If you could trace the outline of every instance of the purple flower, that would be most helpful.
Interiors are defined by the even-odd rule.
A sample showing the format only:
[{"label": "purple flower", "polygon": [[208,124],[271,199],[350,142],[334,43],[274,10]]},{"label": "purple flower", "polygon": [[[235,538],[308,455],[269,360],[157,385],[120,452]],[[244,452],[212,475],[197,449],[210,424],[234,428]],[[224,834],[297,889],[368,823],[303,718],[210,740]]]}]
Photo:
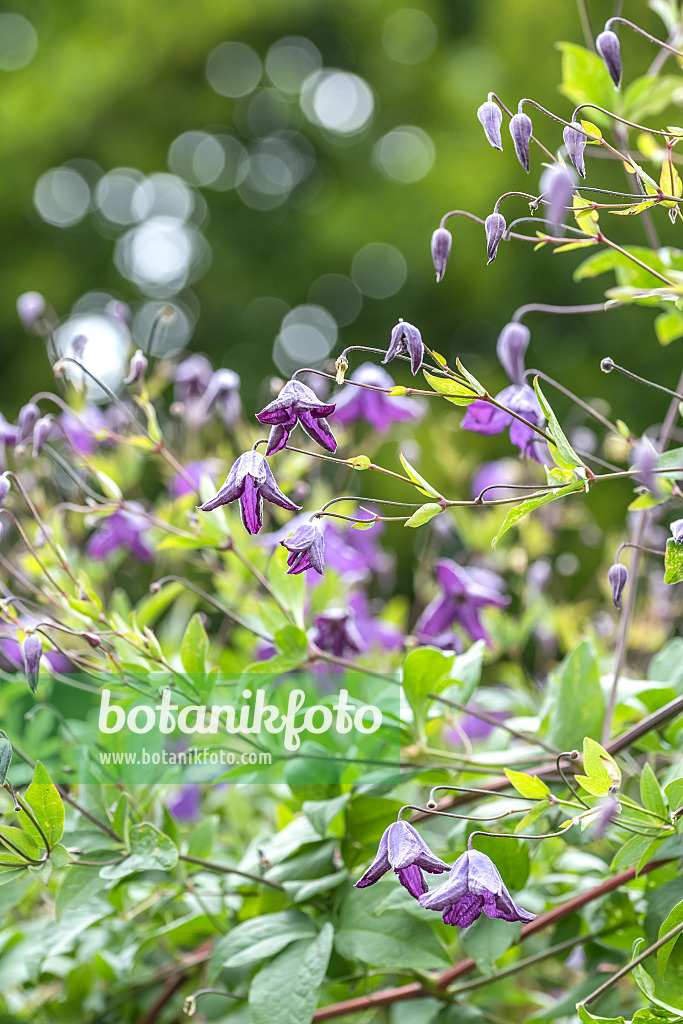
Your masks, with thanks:
[{"label": "purple flower", "polygon": [[287,498],[279,489],[265,457],[256,451],[250,451],[241,455],[233,465],[223,485],[214,497],[199,507],[203,511],[209,511],[239,499],[242,522],[249,533],[254,534],[258,533],[262,526],[263,498],[290,511],[298,511],[300,507]]},{"label": "purple flower", "polygon": [[563,137],[568,156],[580,176],[584,178],[586,177],[584,152],[587,141],[586,134],[577,122],[572,122],[563,129]]},{"label": "purple flower", "polygon": [[624,589],[628,580],[628,571],[625,566],[617,562],[611,566],[608,572],[608,580],[610,585],[613,603],[616,608],[620,611],[622,604],[622,598]]},{"label": "purple flower", "polygon": [[358,530],[352,527],[341,528],[331,521],[327,521],[325,525],[326,551],[326,562],[329,568],[338,573],[349,583],[363,582],[372,576],[380,578],[389,574],[393,564],[392,556],[381,547],[379,539],[384,531],[384,524],[378,523],[369,530]]},{"label": "purple flower", "polygon": [[596,39],[596,48],[600,56],[603,60],[612,79],[617,89],[619,88],[622,73],[622,69],[619,38],[612,30],[606,30],[599,34]]},{"label": "purple flower", "polygon": [[477,117],[483,128],[487,139],[493,148],[502,150],[501,128],[503,117],[502,112],[498,105],[491,100],[487,100],[486,102],[480,105],[477,111]]},{"label": "purple flower", "polygon": [[215,411],[219,414],[225,426],[231,428],[235,426],[241,414],[242,406],[239,392],[240,384],[240,376],[231,369],[221,368],[213,373],[202,398],[202,404],[208,415]]},{"label": "purple flower", "polygon": [[143,379],[148,367],[148,361],[142,350],[138,349],[133,355],[129,367],[129,372],[123,383],[127,385],[131,385],[138,382]]},{"label": "purple flower", "polygon": [[517,905],[512,899],[495,864],[488,856],[476,850],[468,849],[454,863],[447,880],[430,892],[423,893],[418,898],[420,905],[427,909],[443,912],[444,923],[464,928],[468,927],[483,913],[490,918],[524,922],[532,921],[536,916]]},{"label": "purple flower", "polygon": [[36,423],[40,417],[40,409],[35,403],[29,402],[22,407],[19,413],[18,420],[18,443],[20,444],[30,436]]},{"label": "purple flower", "polygon": [[525,361],[524,357],[530,341],[530,331],[524,324],[517,322],[510,322],[502,330],[497,341],[496,350],[498,358],[506,374],[512,383],[520,386],[524,384]]},{"label": "purple flower", "polygon": [[127,303],[120,300],[112,299],[106,303],[104,310],[105,314],[111,318],[118,321],[123,324],[129,329],[132,327],[133,318],[131,310]]},{"label": "purple flower", "polygon": [[572,194],[575,187],[575,179],[573,171],[556,163],[545,169],[540,179],[539,187],[548,205],[549,220],[554,229],[559,228],[565,221],[568,208],[571,204]]},{"label": "purple flower", "polygon": [[62,412],[59,418],[60,424],[75,452],[80,455],[87,455],[93,452],[97,446],[97,440],[94,436],[96,432],[108,429],[108,417],[98,406],[88,406],[79,412],[79,419],[70,413]]},{"label": "purple flower", "polygon": [[[678,519],[670,524],[670,528],[673,539],[676,544],[680,544],[683,543],[683,519]],[[0,494],[0,504],[2,499]]]},{"label": "purple flower", "polygon": [[429,891],[422,875],[423,870],[430,873],[439,874],[449,870],[448,865],[434,854],[424,842],[414,827],[407,822],[401,820],[391,824],[382,835],[374,861],[355,885],[359,889],[376,883],[392,867],[400,882],[416,900]]},{"label": "purple flower", "polygon": [[509,598],[501,593],[504,585],[502,579],[492,571],[475,567],[464,568],[450,559],[441,559],[436,562],[436,575],[442,591],[425,609],[415,625],[415,633],[420,643],[429,643],[439,646],[450,647],[449,641],[452,635],[449,631],[453,625],[459,625],[472,640],[484,639],[490,645],[490,639],[479,617],[479,610],[486,607],[505,608],[509,603]]},{"label": "purple flower", "polygon": [[632,448],[632,464],[636,471],[634,475],[637,482],[648,490],[657,498],[660,494],[660,489],[655,472],[657,460],[657,453],[652,444],[645,438],[641,438]]},{"label": "purple flower", "polygon": [[399,627],[378,617],[372,610],[364,591],[356,591],[349,599],[349,607],[353,613],[357,629],[362,639],[365,650],[379,648],[388,651],[400,650],[404,644],[403,632]]},{"label": "purple flower", "polygon": [[5,499],[9,493],[11,486],[10,480],[3,473],[0,477],[0,508],[3,504]]},{"label": "purple flower", "polygon": [[130,502],[127,507],[101,519],[86,545],[86,551],[89,557],[98,560],[103,560],[115,550],[124,549],[137,559],[144,562],[152,562],[154,553],[146,541],[144,535],[149,526],[147,519],[137,511],[141,506],[134,502]]},{"label": "purple flower", "polygon": [[50,436],[53,430],[53,422],[52,417],[48,415],[38,419],[35,424],[33,430],[33,438],[32,442],[33,448],[33,457],[40,455],[46,442]]},{"label": "purple flower", "polygon": [[41,294],[36,291],[29,291],[19,296],[16,303],[18,315],[25,330],[32,333],[35,329],[38,322],[44,315],[47,309],[47,304],[45,299]]},{"label": "purple flower", "polygon": [[[21,645],[16,640],[6,637],[0,637],[0,664],[9,666],[10,670],[21,670],[24,666],[24,662]],[[74,666],[69,658],[57,651],[48,651],[43,653],[43,659],[49,666],[51,671],[63,674],[74,670]]]},{"label": "purple flower", "polygon": [[17,444],[19,435],[18,428],[10,424],[0,412],[0,444],[4,444],[13,446]]},{"label": "purple flower", "polygon": [[188,821],[195,821],[199,818],[201,802],[200,799],[200,789],[198,785],[194,784],[184,784],[179,789],[167,803],[167,808],[176,819]]},{"label": "purple flower", "polygon": [[324,565],[324,540],[322,530],[317,522],[309,522],[299,526],[289,538],[281,540],[280,544],[286,548],[289,553],[287,560],[288,566],[287,574],[291,575],[301,573],[311,568],[321,575],[325,576]]},{"label": "purple flower", "polygon": [[335,404],[323,404],[309,387],[297,380],[290,380],[282,389],[277,398],[256,414],[259,422],[272,425],[265,454],[270,455],[285,447],[290,433],[298,421],[307,434],[327,450],[332,452],[336,450],[337,444],[326,419],[335,409]]},{"label": "purple flower", "polygon": [[509,125],[510,132],[518,159],[524,170],[528,173],[530,169],[530,156],[529,145],[533,130],[532,122],[528,115],[521,113],[517,113],[511,119]]},{"label": "purple flower", "polygon": [[424,346],[420,332],[414,325],[400,319],[391,332],[390,344],[385,357],[382,361],[383,365],[400,355],[410,356],[411,370],[414,376],[421,367],[424,355]]},{"label": "purple flower", "polygon": [[520,463],[514,458],[505,458],[486,462],[480,464],[471,481],[471,494],[474,499],[487,488],[495,486],[495,490],[488,491],[484,496],[484,500],[488,500],[519,495],[519,491],[512,490],[508,485],[520,483]]},{"label": "purple flower", "polygon": [[343,657],[347,654],[358,654],[364,650],[364,643],[356,625],[353,613],[349,610],[333,608],[316,617],[312,640],[317,647],[337,657]]},{"label": "purple flower", "polygon": [[183,360],[176,368],[174,374],[174,399],[179,405],[184,415],[191,426],[195,427],[203,423],[206,418],[206,412],[203,400],[205,392],[213,375],[213,368],[211,363],[205,356],[195,353]]},{"label": "purple flower", "polygon": [[[510,441],[520,450],[522,457],[530,458],[543,464],[548,461],[547,446],[532,427],[511,416],[508,412],[482,400],[477,400],[468,406],[462,425],[464,429],[489,436],[501,433],[509,426]],[[534,391],[527,384],[517,385],[513,384],[498,394],[496,400],[537,426],[544,422],[543,414]]]},{"label": "purple flower", "polygon": [[36,693],[38,684],[40,662],[43,652],[43,646],[42,639],[36,633],[26,634],[21,644],[21,651],[24,670],[26,674],[31,692]]},{"label": "purple flower", "polygon": [[195,494],[199,492],[202,475],[212,473],[213,460],[201,460],[188,463],[183,466],[185,473],[193,483],[190,483],[184,476],[179,473],[175,474],[169,483],[168,490],[172,497],[177,498],[185,497],[190,494]]},{"label": "purple flower", "polygon": [[500,213],[494,212],[487,216],[485,223],[485,230],[487,250],[487,266],[495,260],[498,248],[506,229],[506,222],[504,218]]},{"label": "purple flower", "polygon": [[[385,434],[394,422],[418,421],[423,414],[422,408],[415,400],[404,397],[391,397],[383,392],[355,386],[350,382],[343,389],[336,401],[335,418],[345,424],[366,420],[378,433]],[[388,373],[380,367],[368,362],[361,365],[351,377],[351,382],[390,390],[394,386],[394,382]]]},{"label": "purple flower", "polygon": [[433,232],[431,240],[431,250],[432,258],[436,274],[436,280],[438,284],[444,277],[451,249],[452,241],[452,235],[445,227],[439,227]]}]

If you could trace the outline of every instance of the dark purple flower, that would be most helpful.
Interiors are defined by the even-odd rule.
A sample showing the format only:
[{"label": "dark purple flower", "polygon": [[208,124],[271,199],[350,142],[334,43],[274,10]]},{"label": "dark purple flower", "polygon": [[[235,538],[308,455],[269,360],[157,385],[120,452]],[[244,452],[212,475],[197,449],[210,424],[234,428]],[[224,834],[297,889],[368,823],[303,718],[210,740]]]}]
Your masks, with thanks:
[{"label": "dark purple flower", "polygon": [[502,150],[501,128],[503,117],[502,112],[498,105],[491,100],[487,100],[477,109],[477,117],[483,128],[487,139],[493,148]]},{"label": "dark purple flower", "polygon": [[[482,400],[477,400],[468,406],[462,425],[464,429],[486,435],[494,435],[502,432],[509,426],[510,441],[520,450],[522,457],[530,458],[543,464],[548,461],[547,446],[532,427],[511,416],[508,412]],[[544,422],[543,414],[534,391],[526,384],[518,385],[512,384],[497,395],[496,400],[538,427]]]},{"label": "dark purple flower", "polygon": [[620,51],[620,45],[618,37],[612,30],[605,30],[596,37],[596,49],[603,60],[612,79],[617,89],[619,88],[622,72],[622,67]]},{"label": "dark purple flower", "polygon": [[571,206],[572,196],[575,186],[575,177],[572,170],[556,163],[544,170],[540,180],[540,189],[548,206],[548,218],[555,229],[559,228],[565,221],[567,213],[567,208]]},{"label": "dark purple flower", "polygon": [[511,119],[509,125],[510,132],[518,159],[524,170],[528,173],[530,169],[530,156],[529,145],[533,130],[532,122],[528,115],[524,113],[517,113]]},{"label": "dark purple flower", "polygon": [[190,822],[195,821],[199,818],[201,805],[200,794],[200,787],[196,784],[183,784],[179,789],[167,803],[167,808],[176,819]]},{"label": "dark purple flower", "polygon": [[437,646],[450,646],[448,642],[452,634],[448,632],[453,625],[460,625],[472,640],[482,639],[490,645],[490,639],[479,617],[480,609],[487,607],[505,608],[509,603],[509,598],[501,593],[504,583],[498,575],[490,570],[474,567],[464,568],[448,558],[436,561],[436,575],[442,591],[425,609],[415,625],[415,634],[420,642]]},{"label": "dark purple flower", "polygon": [[40,318],[45,314],[47,307],[46,300],[41,294],[36,291],[29,291],[19,296],[16,303],[18,315],[24,328],[27,332],[33,332]]},{"label": "dark purple flower", "polygon": [[365,649],[381,648],[386,651],[400,650],[405,642],[401,628],[381,618],[374,613],[364,591],[356,591],[349,599],[349,607],[353,612],[357,629],[363,641]]},{"label": "dark purple flower", "polygon": [[152,562],[154,553],[147,543],[144,534],[150,528],[147,519],[136,510],[142,507],[131,501],[127,507],[101,519],[86,545],[86,551],[89,557],[99,560],[104,560],[113,552],[119,549],[127,550],[134,558],[144,562]]},{"label": "dark purple flower", "polygon": [[40,455],[40,454],[53,429],[52,416],[43,416],[36,421],[33,430],[33,457]]},{"label": "dark purple flower", "polygon": [[298,511],[300,507],[287,498],[279,489],[265,457],[256,451],[249,451],[240,456],[232,466],[226,479],[216,496],[198,507],[203,511],[209,511],[239,499],[242,522],[249,533],[254,534],[258,533],[262,526],[263,498],[290,511]]},{"label": "dark purple flower", "polygon": [[290,537],[279,542],[289,553],[287,560],[288,566],[287,574],[298,574],[312,568],[323,577],[325,575],[324,566],[324,540],[322,530],[317,522],[309,522],[299,526]]},{"label": "dark purple flower", "polygon": [[530,331],[524,324],[517,322],[510,322],[503,328],[497,340],[496,351],[500,362],[506,374],[512,383],[520,386],[524,384],[525,356],[530,340]]},{"label": "dark purple flower", "polygon": [[127,385],[131,385],[140,381],[143,379],[148,367],[148,361],[142,350],[138,349],[132,356],[129,368],[129,372],[123,383]]},{"label": "dark purple flower", "polygon": [[309,387],[297,380],[290,380],[281,390],[278,397],[256,415],[259,422],[272,425],[265,454],[270,455],[285,447],[290,433],[298,421],[307,434],[327,450],[332,452],[336,450],[337,444],[326,419],[335,409],[335,404],[323,404]]},{"label": "dark purple flower", "polygon": [[216,410],[227,428],[233,428],[241,415],[242,407],[239,391],[241,381],[239,375],[231,369],[221,368],[213,373],[202,398],[202,403],[208,416]]},{"label": "dark purple flower", "polygon": [[431,250],[432,258],[436,274],[436,280],[438,284],[444,277],[451,249],[452,241],[452,235],[445,227],[439,227],[433,232],[431,240]]},{"label": "dark purple flower", "polygon": [[581,177],[585,178],[585,163],[584,152],[587,141],[586,134],[577,122],[572,122],[563,129],[563,137],[568,156]]},{"label": "dark purple flower", "polygon": [[500,213],[494,212],[487,216],[485,223],[485,229],[487,252],[487,265],[493,262],[496,257],[499,244],[502,239],[506,229],[506,222],[504,218]]},{"label": "dark purple flower", "polygon": [[402,884],[416,900],[429,891],[422,875],[423,870],[430,873],[439,874],[449,870],[449,866],[434,854],[424,842],[415,828],[407,822],[401,820],[391,824],[382,835],[374,861],[355,885],[359,889],[376,883],[388,870],[393,869]]},{"label": "dark purple flower", "polygon": [[432,891],[424,893],[418,897],[420,905],[427,909],[442,911],[444,923],[464,928],[468,927],[483,913],[490,918],[526,922],[534,920],[535,916],[517,905],[512,899],[495,864],[488,856],[470,848],[457,859],[450,870],[448,879]]},{"label": "dark purple flower", "polygon": [[0,412],[0,444],[4,444],[13,446],[17,444],[19,435],[18,427],[10,424]]},{"label": "dark purple flower", "polygon": [[625,566],[617,562],[611,566],[608,572],[608,580],[610,585],[613,603],[618,610],[621,610],[623,592],[628,580],[628,571]]},{"label": "dark purple flower", "polygon": [[[683,519],[678,519],[670,524],[670,528],[673,539],[676,544],[680,544],[683,543]],[[2,500],[2,497],[0,493],[0,504]]]},{"label": "dark purple flower", "polygon": [[36,633],[26,634],[21,644],[21,651],[24,670],[26,674],[31,691],[35,693],[38,685],[40,662],[43,652],[43,646],[42,639]]},{"label": "dark purple flower", "polygon": [[[335,419],[344,424],[365,420],[379,433],[385,434],[393,423],[415,421],[421,418],[423,411],[421,407],[415,400],[405,397],[391,397],[383,392],[364,387],[358,387],[348,382],[336,400]],[[379,366],[368,362],[361,365],[352,375],[351,382],[382,388],[389,390],[394,387],[394,382],[387,372]]]},{"label": "dark purple flower", "polygon": [[382,361],[384,365],[397,356],[406,355],[410,357],[411,369],[414,376],[421,367],[424,355],[424,346],[420,332],[414,325],[400,319],[392,331],[389,346],[386,356]]},{"label": "dark purple flower", "polygon": [[364,643],[356,625],[353,613],[349,610],[333,608],[316,617],[315,622],[315,628],[312,638],[314,644],[322,650],[339,657],[343,657],[347,654],[358,654],[364,650]]}]

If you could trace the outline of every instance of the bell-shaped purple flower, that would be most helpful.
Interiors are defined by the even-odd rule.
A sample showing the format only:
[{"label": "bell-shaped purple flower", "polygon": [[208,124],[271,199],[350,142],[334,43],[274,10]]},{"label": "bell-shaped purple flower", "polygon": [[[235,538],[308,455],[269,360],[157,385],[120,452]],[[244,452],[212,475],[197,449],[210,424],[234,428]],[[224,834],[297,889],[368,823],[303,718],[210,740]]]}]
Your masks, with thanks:
[{"label": "bell-shaped purple flower", "polygon": [[487,254],[487,265],[493,262],[496,257],[499,244],[502,239],[506,229],[506,222],[504,218],[500,213],[494,212],[487,216],[485,223],[485,227]]},{"label": "bell-shaped purple flower", "polygon": [[[510,440],[519,450],[522,457],[530,458],[543,464],[549,461],[546,444],[532,427],[511,416],[509,412],[482,400],[477,400],[468,406],[462,423],[463,428],[473,432],[488,435],[499,434],[509,427]],[[503,390],[496,396],[496,400],[535,426],[539,428],[545,419],[534,391],[527,384],[517,385],[513,384]]]},{"label": "bell-shaped purple flower", "polygon": [[525,356],[530,340],[530,331],[525,325],[519,322],[509,322],[502,330],[497,341],[496,350],[498,358],[507,376],[512,383],[521,386],[524,382]]},{"label": "bell-shaped purple flower", "polygon": [[424,893],[418,898],[420,905],[428,909],[442,912],[444,923],[464,928],[468,927],[483,913],[490,918],[510,921],[531,922],[536,916],[517,905],[512,899],[495,864],[488,856],[478,851],[469,849],[456,860],[451,869],[447,880],[430,892]]},{"label": "bell-shaped purple flower", "polygon": [[140,561],[150,563],[153,559],[153,552],[146,540],[145,535],[149,528],[149,522],[142,513],[142,506],[135,502],[129,502],[127,509],[121,509],[101,519],[86,545],[86,551],[89,557],[102,561],[115,551],[122,549]]},{"label": "bell-shaped purple flower", "polygon": [[414,422],[420,419],[423,413],[422,407],[413,399],[405,397],[392,397],[381,391],[377,391],[367,387],[354,386],[355,383],[389,390],[394,387],[394,382],[388,373],[381,367],[368,362],[361,365],[352,375],[351,383],[347,383],[336,400],[335,419],[342,423],[347,424],[359,421],[366,421],[379,433],[384,434],[395,422]]},{"label": "bell-shaped purple flower", "polygon": [[131,385],[140,381],[144,378],[148,366],[148,362],[147,358],[140,348],[133,355],[129,367],[129,372],[123,383],[127,385]]},{"label": "bell-shaped purple flower", "polygon": [[324,539],[322,531],[317,521],[302,524],[295,530],[291,536],[279,542],[289,552],[287,560],[288,566],[287,574],[291,575],[301,573],[311,568],[321,575],[325,576],[324,565]]},{"label": "bell-shaped purple flower", "polygon": [[175,369],[174,378],[174,399],[181,409],[189,424],[196,427],[205,421],[206,415],[203,398],[214,371],[211,362],[203,355],[194,353],[181,362]]},{"label": "bell-shaped purple flower", "polygon": [[442,591],[425,609],[415,625],[415,634],[420,642],[448,648],[453,648],[452,626],[459,625],[472,640],[484,639],[489,645],[490,639],[480,619],[480,610],[486,607],[505,608],[509,603],[509,598],[502,594],[503,580],[493,571],[475,567],[465,568],[449,559],[441,559],[436,561],[436,575]]},{"label": "bell-shaped purple flower", "polygon": [[337,444],[326,419],[335,409],[335,405],[322,403],[313,390],[297,380],[290,380],[282,389],[277,398],[256,414],[259,422],[272,425],[265,454],[270,455],[285,447],[290,433],[298,421],[307,434],[327,450],[332,452],[336,450]]},{"label": "bell-shaped purple flower", "polygon": [[493,148],[502,150],[502,145],[501,128],[503,117],[502,111],[495,102],[488,100],[477,109],[477,117],[483,128],[487,139]]},{"label": "bell-shaped purple flower", "polygon": [[449,866],[434,854],[424,842],[415,828],[407,822],[401,820],[391,824],[382,835],[374,861],[355,885],[359,889],[376,883],[388,870],[393,869],[402,884],[416,900],[429,891],[422,874],[423,870],[430,873],[439,874],[449,870]]},{"label": "bell-shaped purple flower", "polygon": [[199,507],[203,511],[209,511],[239,499],[242,522],[249,533],[254,534],[259,532],[262,526],[263,498],[291,512],[301,509],[281,492],[264,456],[256,451],[250,451],[241,455],[233,465],[223,485],[214,497]]},{"label": "bell-shaped purple flower", "polygon": [[[683,519],[678,519],[670,524],[670,528],[673,539],[676,544],[680,544],[683,543]],[[0,494],[0,504],[2,499]],[[2,479],[0,478],[0,483]]]},{"label": "bell-shaped purple flower", "polygon": [[420,332],[414,325],[400,319],[392,331],[388,351],[381,363],[386,364],[397,356],[406,355],[410,357],[411,369],[414,376],[421,367],[424,355],[424,346]]},{"label": "bell-shaped purple flower", "polygon": [[585,167],[584,151],[587,141],[586,133],[582,130],[580,125],[576,122],[572,122],[563,129],[563,137],[568,156],[580,176],[584,179],[586,174]]},{"label": "bell-shaped purple flower", "polygon": [[348,654],[354,655],[362,652],[365,646],[362,638],[356,626],[354,614],[350,609],[330,608],[316,618],[312,639],[314,644],[321,649],[337,657],[343,657]]},{"label": "bell-shaped purple flower", "polygon": [[443,279],[450,254],[452,243],[452,235],[445,227],[439,227],[433,232],[431,240],[431,253],[434,266],[436,273],[437,284]]},{"label": "bell-shaped purple flower", "polygon": [[605,30],[597,36],[595,43],[597,51],[603,60],[612,79],[617,89],[619,88],[622,72],[622,67],[619,40],[617,34],[610,30]]},{"label": "bell-shaped purple flower", "polygon": [[43,652],[43,646],[42,639],[35,633],[30,633],[25,636],[21,644],[21,651],[24,669],[31,690],[34,694],[37,690],[39,675],[40,662]]},{"label": "bell-shaped purple flower", "polygon": [[41,454],[43,448],[53,429],[52,420],[52,416],[43,416],[36,421],[33,430],[33,456],[36,457]]},{"label": "bell-shaped purple flower", "polygon": [[615,608],[620,610],[622,606],[622,599],[624,589],[628,580],[628,571],[625,566],[617,562],[611,566],[608,572],[608,579],[611,590],[612,598]]},{"label": "bell-shaped purple flower", "polygon": [[532,122],[529,116],[524,113],[517,113],[511,119],[509,125],[510,132],[514,145],[516,154],[520,163],[524,170],[528,173],[530,169],[530,151],[529,147],[533,129]]},{"label": "bell-shaped purple flower", "polygon": [[568,209],[571,205],[572,196],[575,186],[575,179],[574,172],[567,167],[558,164],[554,164],[543,171],[540,181],[540,189],[547,204],[548,216],[552,226],[556,229],[562,225],[566,218]]}]

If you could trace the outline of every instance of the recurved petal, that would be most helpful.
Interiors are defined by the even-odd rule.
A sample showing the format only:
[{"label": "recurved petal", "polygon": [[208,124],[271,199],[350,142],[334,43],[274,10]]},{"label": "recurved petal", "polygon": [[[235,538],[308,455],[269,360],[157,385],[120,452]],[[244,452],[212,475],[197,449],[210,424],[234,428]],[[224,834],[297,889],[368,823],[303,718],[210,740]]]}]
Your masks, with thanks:
[{"label": "recurved petal", "polygon": [[284,495],[279,488],[272,473],[269,466],[263,457],[260,457],[263,459],[264,473],[262,482],[258,485],[261,496],[274,504],[291,511],[299,510],[302,507],[297,505]]},{"label": "recurved petal", "polygon": [[373,884],[379,880],[390,868],[388,856],[388,834],[391,826],[388,827],[383,834],[380,840],[377,853],[372,863],[361,877],[355,884],[355,887],[361,888]]},{"label": "recurved petal", "polygon": [[247,476],[245,482],[244,490],[240,500],[240,511],[243,524],[248,532],[253,535],[258,533],[262,526],[262,518],[263,502],[259,488],[252,476]]},{"label": "recurved petal", "polygon": [[434,889],[419,898],[420,905],[428,909],[439,911],[444,910],[452,904],[456,904],[465,896],[468,891],[467,879],[468,875],[468,860],[469,852],[465,851],[455,862],[450,870],[449,877]]},{"label": "recurved petal", "polygon": [[303,409],[299,413],[299,421],[302,427],[309,436],[321,445],[325,449],[332,452],[336,451],[337,443],[326,419],[311,410]]},{"label": "recurved petal", "polygon": [[484,902],[483,897],[467,892],[460,900],[444,909],[443,917],[444,923],[464,928],[469,927],[481,914],[483,908],[484,910]]},{"label": "recurved petal", "polygon": [[416,899],[428,891],[428,887],[421,872],[419,866],[412,865],[396,871],[400,882],[410,893]]},{"label": "recurved petal", "polygon": [[282,449],[286,446],[291,430],[291,425],[286,425],[281,423],[277,423],[272,426],[268,436],[268,440],[265,451],[265,455],[268,456]]},{"label": "recurved petal", "polygon": [[496,918],[505,920],[510,922],[517,921],[526,923],[535,919],[535,915],[527,911],[514,902],[506,887],[504,885],[500,894],[493,895],[488,899],[484,893],[484,913],[490,918]]},{"label": "recurved petal", "polygon": [[232,466],[224,483],[215,496],[198,508],[203,511],[209,511],[240,498],[243,492],[246,478],[245,466],[243,461],[246,456],[242,455]]}]

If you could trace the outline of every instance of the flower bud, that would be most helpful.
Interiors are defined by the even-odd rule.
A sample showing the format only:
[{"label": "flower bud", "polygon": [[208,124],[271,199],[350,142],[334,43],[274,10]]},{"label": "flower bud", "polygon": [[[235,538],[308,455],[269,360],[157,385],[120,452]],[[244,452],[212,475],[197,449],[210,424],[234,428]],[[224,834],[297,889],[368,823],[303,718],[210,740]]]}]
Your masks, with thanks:
[{"label": "flower bud", "polygon": [[612,30],[605,30],[596,37],[596,49],[603,60],[612,79],[617,89],[619,88],[622,73],[622,69],[619,38]]},{"label": "flower bud", "polygon": [[477,117],[483,128],[487,139],[493,148],[502,150],[501,128],[503,117],[502,112],[495,102],[488,100],[479,107],[477,111]]},{"label": "flower bud", "polygon": [[336,376],[335,378],[337,385],[342,385],[345,379],[345,375],[348,369],[348,360],[343,356],[339,356],[335,363]]},{"label": "flower bud", "polygon": [[2,507],[5,499],[9,493],[11,486],[9,478],[3,473],[0,477],[0,507]]},{"label": "flower bud", "polygon": [[24,668],[31,691],[35,693],[37,689],[39,674],[40,661],[43,651],[43,646],[41,638],[37,634],[33,633],[25,636],[21,644],[21,650]]},{"label": "flower bud", "polygon": [[47,305],[43,296],[36,291],[29,291],[19,296],[16,305],[19,318],[26,331],[31,332],[35,330],[38,320],[43,316],[46,311]]},{"label": "flower bud", "polygon": [[44,416],[37,420],[33,429],[33,456],[36,457],[41,454],[43,448],[52,430],[52,418],[49,416]]},{"label": "flower bud", "polygon": [[559,228],[565,221],[568,207],[570,206],[575,185],[575,179],[574,172],[559,164],[554,164],[542,173],[540,183],[540,188],[546,202],[550,221],[554,228]]},{"label": "flower bud", "polygon": [[529,146],[530,140],[533,130],[532,122],[528,115],[521,113],[517,113],[511,119],[509,125],[510,132],[518,159],[524,170],[528,173],[530,168],[530,157]]},{"label": "flower bud", "polygon": [[142,350],[138,349],[133,355],[130,363],[128,376],[124,380],[125,385],[131,385],[138,382],[144,378],[148,365],[148,361]]},{"label": "flower bud", "polygon": [[635,470],[635,478],[638,483],[652,493],[655,497],[659,497],[659,487],[655,472],[657,456],[657,452],[646,438],[643,438],[632,447],[632,464]]},{"label": "flower bud", "polygon": [[503,216],[499,213],[494,212],[487,217],[485,222],[485,226],[487,253],[487,266],[496,258],[498,247],[506,229],[506,222]]},{"label": "flower bud", "polygon": [[501,364],[510,381],[514,384],[520,385],[524,383],[524,374],[525,366],[524,357],[530,341],[530,331],[525,325],[517,322],[510,322],[502,330],[497,341],[496,352]]},{"label": "flower bud", "polygon": [[674,541],[677,545],[683,543],[683,519],[678,519],[670,524],[671,533]]},{"label": "flower bud", "polygon": [[585,178],[585,169],[584,152],[587,141],[587,137],[577,122],[573,122],[564,128],[563,133],[563,137],[568,156],[576,169],[580,176]]},{"label": "flower bud", "polygon": [[452,235],[446,228],[440,227],[433,232],[431,240],[431,250],[432,258],[436,274],[437,284],[443,279],[445,272],[451,249],[452,241]]},{"label": "flower bud", "polygon": [[622,597],[625,586],[628,580],[628,571],[625,566],[617,562],[611,566],[608,572],[608,580],[610,585],[613,603],[616,608],[620,610],[622,606]]},{"label": "flower bud", "polygon": [[40,408],[34,403],[30,402],[23,406],[19,413],[18,422],[18,443],[22,442],[28,438],[40,416]]}]

